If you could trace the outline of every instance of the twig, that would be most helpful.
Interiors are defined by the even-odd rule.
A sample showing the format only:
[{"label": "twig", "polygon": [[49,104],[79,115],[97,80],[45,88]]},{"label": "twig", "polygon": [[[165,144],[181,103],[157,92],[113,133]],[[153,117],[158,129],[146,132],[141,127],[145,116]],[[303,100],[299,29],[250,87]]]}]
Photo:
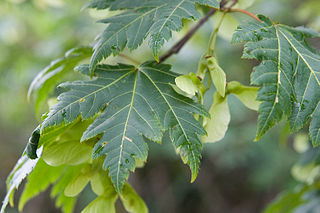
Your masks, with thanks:
[{"label": "twig", "polygon": [[[213,8],[212,7],[209,11],[192,29],[179,41],[166,53],[162,56],[160,58],[158,63],[162,63],[163,62],[168,58],[174,54],[177,54],[187,42],[195,33],[210,17],[214,14],[217,10]],[[230,5],[226,8],[224,9],[229,9],[239,1],[237,0],[233,0]],[[220,3],[220,8],[223,8],[226,4],[225,0]]]},{"label": "twig", "polygon": [[255,19],[261,23],[264,22],[260,20],[257,16],[250,12],[242,9],[228,9],[225,11],[230,12],[240,12],[249,16]]},{"label": "twig", "polygon": [[210,10],[206,15],[206,16],[201,19],[183,38],[170,49],[167,53],[160,57],[158,64],[163,62],[172,55],[175,54],[177,54],[185,44],[195,33],[216,11],[215,9],[210,9]]}]

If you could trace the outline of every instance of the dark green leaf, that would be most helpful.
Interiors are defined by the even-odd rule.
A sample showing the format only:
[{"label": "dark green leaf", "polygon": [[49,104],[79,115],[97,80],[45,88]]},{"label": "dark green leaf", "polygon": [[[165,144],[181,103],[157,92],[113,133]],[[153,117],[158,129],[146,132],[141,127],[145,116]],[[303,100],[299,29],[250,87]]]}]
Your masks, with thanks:
[{"label": "dark green leaf", "polygon": [[[158,65],[154,62],[147,62],[137,68],[132,66],[126,65],[111,66],[107,65],[99,65],[95,71],[96,76],[94,80],[88,81],[77,81],[60,85],[69,90],[59,96],[60,102],[54,106],[41,126],[41,135],[60,125],[67,125],[80,117],[84,120],[91,118],[106,108],[94,121],[84,133],[82,137],[82,141],[101,135],[100,139],[94,148],[93,157],[106,156],[104,168],[108,170],[117,191],[120,192],[124,182],[128,177],[129,171],[133,171],[136,165],[135,159],[146,161],[148,149],[143,136],[153,141],[160,142],[164,131],[169,129],[175,146],[181,150],[192,170],[192,179],[194,180],[197,174],[199,166],[200,153],[202,146],[199,135],[207,134],[202,126],[195,120],[192,113],[209,116],[207,112],[199,105],[195,104],[192,100],[177,94],[172,88],[170,84],[174,84],[177,74],[170,72],[170,65]],[[88,73],[89,65],[84,65],[77,68],[81,73]]]},{"label": "dark green leaf", "polygon": [[163,44],[172,37],[172,31],[179,31],[183,26],[182,19],[198,19],[199,15],[194,4],[197,3],[214,7],[219,8],[219,3],[215,0],[165,0],[161,1],[145,1],[145,3],[141,3],[138,8],[130,10],[118,15],[100,21],[109,24],[105,31],[100,35],[98,40],[94,47],[94,52],[91,59],[90,68],[92,73],[98,62],[112,54],[116,55],[126,47],[132,50],[138,47],[149,34],[150,39],[149,43],[154,55],[157,60],[158,56],[158,53]]},{"label": "dark green leaf", "polygon": [[300,28],[293,28],[278,24],[273,23],[264,16],[258,16],[264,23],[251,23],[245,26],[239,26],[233,37],[233,42],[246,42],[243,58],[256,59],[262,61],[260,65],[254,69],[256,71],[252,74],[251,83],[257,85],[263,85],[258,94],[257,100],[262,101],[259,110],[259,114],[258,128],[256,140],[260,139],[272,126],[281,120],[283,113],[289,118],[291,130],[296,131],[302,128],[311,118],[310,134],[314,145],[319,145],[320,139],[318,136],[319,132],[320,120],[316,118],[319,112],[315,110],[319,104],[320,98],[320,56],[318,52],[310,48],[305,39],[309,37],[320,36],[320,34],[308,29]]}]

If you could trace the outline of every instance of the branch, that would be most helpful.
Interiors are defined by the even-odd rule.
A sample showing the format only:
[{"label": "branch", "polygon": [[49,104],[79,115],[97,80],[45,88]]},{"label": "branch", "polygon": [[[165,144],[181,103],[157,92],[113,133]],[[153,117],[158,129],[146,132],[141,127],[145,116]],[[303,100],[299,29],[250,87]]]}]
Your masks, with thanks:
[{"label": "branch", "polygon": [[242,9],[228,9],[225,11],[230,12],[240,12],[251,17],[255,19],[261,23],[264,22],[260,20],[257,16],[250,12]]},{"label": "branch", "polygon": [[216,12],[216,10],[212,8],[206,15],[206,16],[201,19],[183,38],[170,49],[167,53],[160,57],[158,64],[163,62],[172,55],[175,54],[177,54],[181,49],[187,42],[195,33],[212,15]]},{"label": "branch", "polygon": [[[177,54],[182,48],[189,40],[202,25],[218,10],[211,8],[209,12],[206,15],[206,16],[201,19],[185,36],[178,42],[166,53],[162,56],[160,58],[158,63],[162,63],[163,62],[168,58],[172,56],[173,54]],[[237,0],[233,0],[231,4],[226,8],[224,9],[229,9],[235,4],[239,1]],[[226,4],[225,0],[220,3],[220,8],[223,8]]]}]

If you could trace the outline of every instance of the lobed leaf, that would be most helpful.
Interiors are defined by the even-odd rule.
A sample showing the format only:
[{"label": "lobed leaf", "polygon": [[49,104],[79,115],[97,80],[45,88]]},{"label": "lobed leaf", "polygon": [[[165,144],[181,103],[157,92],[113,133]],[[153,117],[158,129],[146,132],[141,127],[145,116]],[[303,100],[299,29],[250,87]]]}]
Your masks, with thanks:
[{"label": "lobed leaf", "polygon": [[251,23],[245,26],[239,26],[233,37],[233,42],[248,42],[245,46],[243,57],[250,59],[256,59],[261,61],[260,65],[254,68],[255,72],[251,76],[251,83],[255,85],[263,85],[259,91],[257,100],[262,102],[259,108],[258,130],[256,140],[258,140],[273,126],[281,120],[283,113],[287,116],[290,121],[290,127],[292,131],[296,131],[303,127],[311,119],[310,133],[314,146],[319,145],[320,141],[318,137],[319,132],[320,120],[317,119],[318,111],[316,110],[320,100],[320,54],[308,46],[306,39],[315,36],[319,37],[320,34],[308,29],[300,28],[293,28],[271,22],[268,18],[261,15],[259,17],[264,23]]},{"label": "lobed leaf", "polygon": [[[2,204],[2,206],[0,212],[4,213],[5,210],[9,202],[12,207],[13,205],[14,190],[17,189],[22,182],[32,171],[37,164],[39,159],[34,159],[36,160],[29,159],[25,152],[20,158],[12,171],[8,177],[6,182],[7,188],[7,193]],[[41,155],[42,149],[41,147],[36,154]]]},{"label": "lobed leaf", "polygon": [[[116,66],[104,65],[98,65],[95,71],[95,79],[88,81],[78,81],[61,84],[61,86],[70,90],[57,97],[60,101],[57,105],[53,106],[41,126],[41,135],[58,126],[71,124],[80,117],[84,120],[88,120],[103,111],[94,121],[82,135],[82,141],[99,136],[100,140],[96,144],[93,151],[94,158],[106,155],[103,167],[108,171],[117,191],[121,192],[124,181],[128,178],[129,172],[135,169],[137,160],[146,161],[148,150],[144,137],[156,142],[160,142],[164,131],[170,129],[171,137],[176,148],[183,150],[183,155],[187,156],[187,162],[191,168],[194,180],[198,171],[202,145],[198,135],[207,134],[202,126],[194,119],[193,113],[209,116],[201,105],[196,104],[190,99],[177,94],[172,88],[170,84],[174,84],[177,74],[170,72],[170,65],[159,65],[153,62],[146,62],[137,68],[133,66],[120,64]],[[82,65],[76,69],[83,73],[89,73],[89,65]]]},{"label": "lobed leaf", "polygon": [[35,99],[35,106],[36,112],[40,112],[39,111],[42,105],[47,98],[50,93],[55,87],[59,81],[60,81],[81,61],[85,59],[90,57],[92,53],[92,47],[80,47],[78,48],[74,48],[68,51],[65,56],[54,61],[37,75],[32,82],[29,88],[28,93],[28,99],[30,100],[33,95]]},{"label": "lobed leaf", "polygon": [[[219,8],[219,4],[217,0],[165,0],[163,1],[142,1],[134,8],[120,14],[100,21],[109,25],[99,37],[97,42],[94,46],[94,52],[91,59],[90,68],[91,73],[93,72],[96,65],[99,62],[104,58],[106,58],[112,54],[115,55],[122,51],[126,46],[131,50],[135,49],[142,44],[143,40],[149,35],[149,44],[156,59],[158,59],[158,53],[163,44],[172,37],[172,31],[180,31],[183,26],[182,19],[198,19],[199,15],[195,6],[196,3],[213,7]],[[133,2],[124,1],[124,6],[121,8],[128,8],[128,5]],[[115,1],[115,4],[119,3],[121,1]]]}]

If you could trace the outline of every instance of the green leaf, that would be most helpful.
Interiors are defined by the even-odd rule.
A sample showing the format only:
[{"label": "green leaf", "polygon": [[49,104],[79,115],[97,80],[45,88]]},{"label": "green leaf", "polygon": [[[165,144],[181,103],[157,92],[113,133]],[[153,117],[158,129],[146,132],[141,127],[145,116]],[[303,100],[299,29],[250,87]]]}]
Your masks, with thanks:
[{"label": "green leaf", "polygon": [[217,59],[214,57],[211,57],[207,58],[207,66],[210,73],[211,78],[214,85],[219,94],[223,97],[225,96],[226,80],[226,76],[224,71],[223,70],[219,65]]},{"label": "green leaf", "polygon": [[45,147],[43,153],[42,157],[45,162],[51,166],[59,166],[64,164],[69,165],[78,165],[83,163],[89,160],[91,155],[92,149],[91,147],[85,144],[81,144],[79,140],[59,140],[59,141],[52,143]]},{"label": "green leaf", "polygon": [[[8,177],[6,182],[7,188],[7,193],[5,197],[1,208],[0,213],[4,213],[5,209],[10,201],[10,206],[13,206],[13,202],[14,190],[18,188],[22,181],[26,178],[28,174],[30,174],[38,162],[38,159],[33,160],[29,159],[25,152],[20,158],[16,164],[14,168]],[[41,147],[36,154],[41,155],[42,149]]]},{"label": "green leaf", "polygon": [[107,8],[111,10],[116,10],[131,9],[135,8],[140,7],[148,1],[149,0],[93,0],[84,6],[84,8],[94,8],[98,10],[107,9]]},{"label": "green leaf", "polygon": [[230,114],[227,99],[227,97],[223,97],[216,92],[214,95],[214,102],[209,111],[211,118],[205,118],[204,121],[204,126],[208,134],[208,135],[202,137],[204,143],[205,142],[216,142],[224,138],[226,131],[227,131],[230,120]]},{"label": "green leaf", "polygon": [[286,192],[279,195],[263,212],[266,213],[281,213],[294,212],[295,209],[299,206],[305,203],[307,201],[302,197],[309,188],[308,186],[304,186],[304,187],[297,188],[291,191]]},{"label": "green leaf", "polygon": [[90,57],[92,53],[92,47],[78,47],[80,48],[75,48],[68,51],[65,56],[54,61],[37,75],[32,82],[29,88],[28,95],[29,101],[33,95],[35,99],[35,105],[36,113],[38,113],[42,105],[46,100],[48,96],[59,82],[69,73],[70,73],[77,64],[83,60]]},{"label": "green leaf", "polygon": [[98,197],[87,206],[81,213],[100,213],[102,212],[115,213],[115,202],[117,198],[117,195],[115,194],[111,195],[101,196]]},{"label": "green leaf", "polygon": [[52,188],[51,191],[51,196],[52,198],[56,198],[56,207],[61,208],[62,208],[63,212],[66,213],[72,213],[73,211],[76,199],[75,197],[68,197],[64,195],[64,191],[65,189],[73,179],[79,175],[86,164],[81,164],[83,165],[73,166],[69,166],[65,167],[63,172],[62,172],[60,177],[56,182]]},{"label": "green leaf", "polygon": [[[105,65],[99,65],[95,71],[95,79],[90,81],[77,81],[60,85],[69,90],[58,97],[60,101],[57,105],[53,106],[41,126],[41,135],[60,125],[68,125],[81,116],[82,120],[90,119],[104,110],[94,121],[83,134],[81,141],[100,136],[100,140],[95,144],[93,156],[95,158],[106,155],[103,167],[108,171],[117,191],[121,191],[124,181],[128,178],[129,172],[134,170],[136,166],[135,159],[146,161],[148,149],[144,137],[156,142],[160,142],[164,131],[170,129],[171,137],[176,148],[181,148],[188,157],[187,162],[190,166],[194,177],[197,175],[202,146],[198,136],[206,133],[202,126],[195,120],[192,113],[209,116],[201,105],[196,104],[192,100],[177,94],[170,85],[174,83],[177,74],[170,72],[170,65],[159,65],[154,62],[147,62],[137,68],[129,65],[119,65],[115,66]],[[77,68],[81,73],[88,73],[89,65],[84,65]]]},{"label": "green leaf", "polygon": [[127,46],[131,50],[135,49],[142,44],[143,40],[149,35],[149,44],[156,59],[158,59],[158,53],[163,44],[172,37],[172,31],[180,31],[183,26],[182,19],[198,19],[199,15],[195,7],[195,3],[219,8],[219,3],[215,0],[164,0],[162,1],[144,1],[138,8],[129,10],[121,14],[99,21],[109,25],[99,37],[97,42],[94,46],[94,52],[91,59],[90,68],[92,74],[97,63],[111,55],[111,54],[116,55]]},{"label": "green leaf", "polygon": [[308,46],[306,39],[310,37],[320,36],[320,34],[308,29],[301,28],[294,28],[274,23],[265,17],[261,15],[259,17],[264,23],[249,23],[248,25],[239,27],[233,37],[233,42],[246,42],[243,58],[245,58],[261,60],[261,64],[255,68],[250,79],[253,85],[263,85],[258,94],[257,100],[262,102],[259,108],[259,114],[257,135],[255,140],[258,140],[273,126],[281,120],[283,113],[287,116],[290,121],[290,127],[292,131],[296,131],[303,127],[311,119],[310,133],[314,145],[319,145],[320,139],[316,136],[320,126],[319,119],[313,120],[317,115],[316,109],[319,104],[320,98],[320,82],[319,78],[320,68],[320,57],[319,53]]},{"label": "green leaf", "polygon": [[251,87],[245,86],[238,82],[234,81],[228,83],[227,88],[228,92],[233,94],[248,108],[257,111],[259,107],[260,103],[260,102],[256,100],[259,88],[260,87]]},{"label": "green leaf", "polygon": [[121,201],[125,208],[129,213],[148,213],[148,209],[145,203],[142,199],[131,186],[127,183],[125,183],[123,189],[122,193],[120,196]]},{"label": "green leaf", "polygon": [[72,180],[66,187],[64,191],[64,195],[68,197],[74,197],[78,195],[84,188],[89,182],[90,178],[89,174],[81,173]]},{"label": "green leaf", "polygon": [[60,176],[62,171],[63,171],[64,167],[50,167],[41,159],[40,158],[37,164],[32,172],[28,177],[28,181],[26,184],[20,199],[19,202],[19,211],[22,211],[24,206],[29,200],[37,195],[44,190],[49,187],[49,185],[54,183]]}]

